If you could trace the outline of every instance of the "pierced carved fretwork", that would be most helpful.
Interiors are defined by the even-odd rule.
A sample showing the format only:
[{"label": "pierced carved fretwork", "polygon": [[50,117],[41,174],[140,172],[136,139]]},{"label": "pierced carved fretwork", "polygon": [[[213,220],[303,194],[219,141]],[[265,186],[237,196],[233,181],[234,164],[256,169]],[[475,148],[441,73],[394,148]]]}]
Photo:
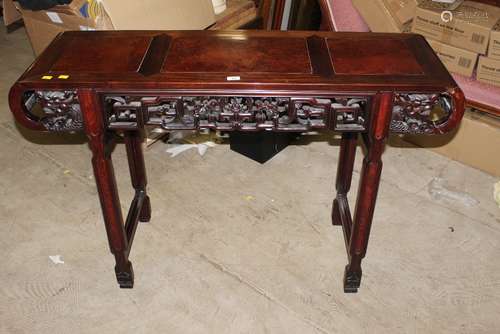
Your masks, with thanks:
[{"label": "pierced carved fretwork", "polygon": [[335,125],[334,130],[339,131],[362,131],[366,130],[368,116],[366,111],[367,103],[367,98],[345,98],[343,99],[337,99],[336,103],[333,103],[331,106],[334,112],[333,114],[335,118],[334,123]]},{"label": "pierced carved fretwork", "polygon": [[105,97],[105,104],[111,105],[110,112],[108,112],[108,123],[110,128],[133,129],[137,128],[139,119],[141,115],[141,101],[134,101],[129,98],[125,97],[114,96],[112,97]]},{"label": "pierced carved fretwork", "polygon": [[430,134],[435,133],[437,127],[444,120],[448,118],[451,110],[450,99],[447,95],[441,94],[424,94],[398,93],[394,95],[394,100],[391,124],[390,128],[392,132],[414,134]]},{"label": "pierced carved fretwork", "polygon": [[317,129],[329,128],[341,131],[365,131],[367,98],[353,98],[349,97],[323,98],[267,97],[235,96],[154,96],[150,97],[132,96],[106,96],[108,124],[110,128],[126,128],[139,126],[141,121],[148,125],[158,125],[167,130],[187,130],[210,129],[224,131],[253,131],[262,130],[304,132]]},{"label": "pierced carved fretwork", "polygon": [[25,106],[28,113],[39,119],[39,121],[47,130],[56,132],[63,131],[77,131],[83,129],[83,124],[81,112],[76,91],[72,90],[68,91],[39,91],[29,92],[25,101]]}]

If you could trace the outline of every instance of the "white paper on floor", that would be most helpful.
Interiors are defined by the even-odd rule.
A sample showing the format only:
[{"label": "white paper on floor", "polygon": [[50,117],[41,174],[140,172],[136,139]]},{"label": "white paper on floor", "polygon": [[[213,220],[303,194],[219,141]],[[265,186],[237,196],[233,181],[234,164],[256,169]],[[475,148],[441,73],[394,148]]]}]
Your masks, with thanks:
[{"label": "white paper on floor", "polygon": [[468,193],[459,191],[447,185],[445,180],[443,178],[435,177],[429,184],[428,191],[432,198],[436,200],[443,199],[452,200],[450,201],[459,202],[467,206],[475,206],[479,204],[479,201],[474,198],[473,196]]},{"label": "white paper on floor", "polygon": [[59,255],[52,255],[48,257],[50,258],[49,259],[55,264],[64,264],[64,262],[61,257],[63,256]]},{"label": "white paper on floor", "polygon": [[171,157],[174,157],[184,152],[193,148],[196,148],[201,157],[205,154],[209,147],[214,147],[218,144],[214,144],[216,143],[209,141],[207,141],[202,143],[196,144],[176,144],[176,145],[172,147],[167,149],[166,152],[171,154]]}]

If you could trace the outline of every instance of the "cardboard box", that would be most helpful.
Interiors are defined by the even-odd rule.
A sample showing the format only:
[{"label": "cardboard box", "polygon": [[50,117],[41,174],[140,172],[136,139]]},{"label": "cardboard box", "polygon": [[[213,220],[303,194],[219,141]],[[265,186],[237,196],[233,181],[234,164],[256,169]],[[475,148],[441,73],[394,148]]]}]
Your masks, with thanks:
[{"label": "cardboard box", "polygon": [[87,18],[76,15],[70,15],[59,12],[54,8],[53,10],[43,11],[20,10],[24,20],[25,27],[34,51],[36,55],[40,54],[60,32],[71,30],[110,30],[114,28],[106,16],[102,16],[97,19]]},{"label": "cardboard box", "polygon": [[488,52],[488,57],[494,59],[499,59],[500,61],[500,18],[490,33],[490,38]]},{"label": "cardboard box", "polygon": [[412,143],[425,148],[429,148],[435,152],[465,164],[479,169],[498,177],[500,174],[500,156],[498,149],[500,146],[500,120],[484,115],[468,112],[467,111],[458,129],[448,134],[435,136],[405,136],[404,139]]},{"label": "cardboard box", "polygon": [[418,4],[418,0],[383,0],[385,6],[388,10],[393,18],[394,18],[399,26],[403,26],[406,23],[410,22],[414,18],[416,8]]},{"label": "cardboard box", "polygon": [[175,30],[204,29],[215,22],[215,16],[211,0],[171,0],[167,2],[159,0],[151,0],[124,2],[120,0],[105,0],[101,1],[93,0],[73,0],[71,4],[54,7],[45,11],[33,11],[20,9],[24,19],[27,32],[36,55],[39,55],[60,32],[72,30]]},{"label": "cardboard box", "polygon": [[405,26],[399,23],[392,16],[385,4],[383,0],[352,0],[353,5],[358,11],[372,32],[401,32],[404,30]]},{"label": "cardboard box", "polygon": [[477,73],[477,80],[486,83],[498,86],[500,86],[500,60],[492,59],[488,57],[480,56],[478,64]]},{"label": "cardboard box", "polygon": [[17,9],[14,4],[12,0],[3,0],[2,4],[3,10],[3,18],[5,26],[9,25],[21,19],[22,18],[21,14]]},{"label": "cardboard box", "polygon": [[74,15],[63,14],[55,11],[34,11],[21,9],[24,21],[24,25],[34,51],[36,55],[39,55],[59,33],[69,30],[101,30],[112,29],[112,26],[105,26],[97,24],[95,20]]},{"label": "cardboard box", "polygon": [[[22,15],[27,33],[34,51],[35,55],[39,55],[58,34],[64,31],[73,30],[110,30],[114,29],[112,23],[98,0],[73,0],[70,4],[57,6],[45,11],[32,11],[19,8]],[[90,13],[98,13],[98,15],[91,15]]]},{"label": "cardboard box", "polygon": [[485,54],[487,49],[491,30],[494,26],[500,17],[500,8],[470,1],[465,1],[456,9],[452,11],[443,11],[430,0],[425,0],[417,7],[413,24],[412,31],[423,35],[428,38],[475,52],[481,54]]},{"label": "cardboard box", "polygon": [[464,76],[471,77],[477,61],[478,54],[471,51],[465,50],[452,46],[433,40],[427,39],[428,42],[431,46],[442,62],[448,70],[448,71],[459,74]]},{"label": "cardboard box", "polygon": [[103,0],[102,3],[116,30],[197,30],[204,29],[215,23],[215,14],[211,0],[171,0],[167,1],[159,0],[126,1],[120,0]]}]

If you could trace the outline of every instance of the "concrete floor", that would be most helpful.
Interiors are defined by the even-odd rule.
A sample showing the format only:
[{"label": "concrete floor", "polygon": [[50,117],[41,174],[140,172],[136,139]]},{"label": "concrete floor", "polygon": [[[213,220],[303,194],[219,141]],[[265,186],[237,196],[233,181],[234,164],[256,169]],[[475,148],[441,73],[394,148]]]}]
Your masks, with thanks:
[{"label": "concrete floor", "polygon": [[[80,136],[36,135],[16,126],[8,109],[7,94],[10,86],[33,59],[24,30],[20,29],[10,34],[0,32],[0,215],[3,219],[0,225],[0,333],[417,333],[499,333],[500,324],[500,211],[493,200],[492,191],[494,177],[423,149],[389,146],[384,156],[385,164],[361,290],[358,294],[343,294],[342,279],[346,258],[341,228],[330,225],[330,212],[338,151],[335,141],[319,137],[290,146],[266,164],[261,165],[230,151],[227,145],[219,145],[201,157],[193,150],[172,159],[165,153],[166,145],[160,142],[146,152],[153,212],[152,223],[139,225],[131,256],[136,275],[134,290],[120,290],[115,281],[112,256],[109,252],[90,164],[90,152]],[[469,194],[476,202],[468,206],[459,199],[433,199],[428,190],[434,177],[441,177],[455,191]],[[132,196],[124,148],[119,146],[114,156],[120,194],[125,208]],[[357,159],[353,184],[357,184],[361,159]],[[48,258],[60,254],[65,264],[55,264]]]}]

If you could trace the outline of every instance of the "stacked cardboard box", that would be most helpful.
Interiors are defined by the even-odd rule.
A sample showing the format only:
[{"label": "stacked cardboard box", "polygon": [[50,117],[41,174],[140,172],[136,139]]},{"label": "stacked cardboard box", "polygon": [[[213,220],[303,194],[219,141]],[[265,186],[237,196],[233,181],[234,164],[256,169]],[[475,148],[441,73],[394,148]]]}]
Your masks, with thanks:
[{"label": "stacked cardboard box", "polygon": [[500,86],[500,60],[494,59],[489,57],[481,56],[478,63],[477,74],[477,80],[483,82],[494,85]]},{"label": "stacked cardboard box", "polygon": [[440,42],[429,39],[427,39],[428,42],[440,59],[445,66],[450,72],[460,74],[468,77],[472,76],[475,65],[478,57],[477,53],[456,47]]},{"label": "stacked cardboard box", "polygon": [[477,80],[483,82],[494,85],[500,86],[500,18],[497,23],[491,32],[490,37],[488,51],[488,56],[480,56],[477,69]]},{"label": "stacked cardboard box", "polygon": [[72,30],[175,30],[203,29],[216,22],[211,0],[171,0],[167,2],[160,0],[127,1],[117,0],[74,0],[68,5],[56,6],[49,10],[39,11],[26,10],[19,8],[23,17],[27,32],[36,55],[41,53],[54,38],[58,34],[63,31]]},{"label": "stacked cardboard box", "polygon": [[[410,24],[412,32],[424,35],[431,46],[449,71],[470,77],[472,77],[477,62],[477,80],[500,86],[500,9],[468,1],[459,1],[454,3],[455,7],[447,7],[448,5],[427,0],[352,0],[353,4],[373,32],[406,32]],[[496,154],[499,145],[500,131],[500,120],[485,115],[479,116],[475,113],[467,113],[458,129],[444,136],[405,136],[405,140],[426,148],[432,148],[433,151],[500,177],[500,155]]]},{"label": "stacked cardboard box", "polygon": [[409,11],[413,13],[416,7],[416,0],[352,0],[353,5],[358,11],[373,32],[399,32],[408,31],[410,28],[413,15],[408,15]]},{"label": "stacked cardboard box", "polygon": [[[494,84],[500,84],[500,78],[495,79],[495,73],[491,71],[496,61],[484,57],[487,53],[489,44],[493,29],[500,18],[500,8],[495,7],[471,1],[465,1],[453,10],[443,10],[440,4],[430,0],[423,0],[416,9],[412,27],[412,32],[424,35],[429,41],[440,58],[450,71],[467,76],[472,77],[477,58],[480,57],[476,79]],[[500,44],[498,50],[500,51]]]},{"label": "stacked cardboard box", "polygon": [[500,16],[500,9],[495,7],[469,1],[464,1],[456,10],[444,11],[431,0],[427,0],[422,2],[417,8],[412,28],[413,32],[421,34],[428,38],[465,49],[480,54],[485,54],[488,46],[490,32]]},{"label": "stacked cardboard box", "polygon": [[488,57],[496,59],[500,59],[500,19],[499,19],[493,29],[490,33],[490,39],[488,51]]}]

